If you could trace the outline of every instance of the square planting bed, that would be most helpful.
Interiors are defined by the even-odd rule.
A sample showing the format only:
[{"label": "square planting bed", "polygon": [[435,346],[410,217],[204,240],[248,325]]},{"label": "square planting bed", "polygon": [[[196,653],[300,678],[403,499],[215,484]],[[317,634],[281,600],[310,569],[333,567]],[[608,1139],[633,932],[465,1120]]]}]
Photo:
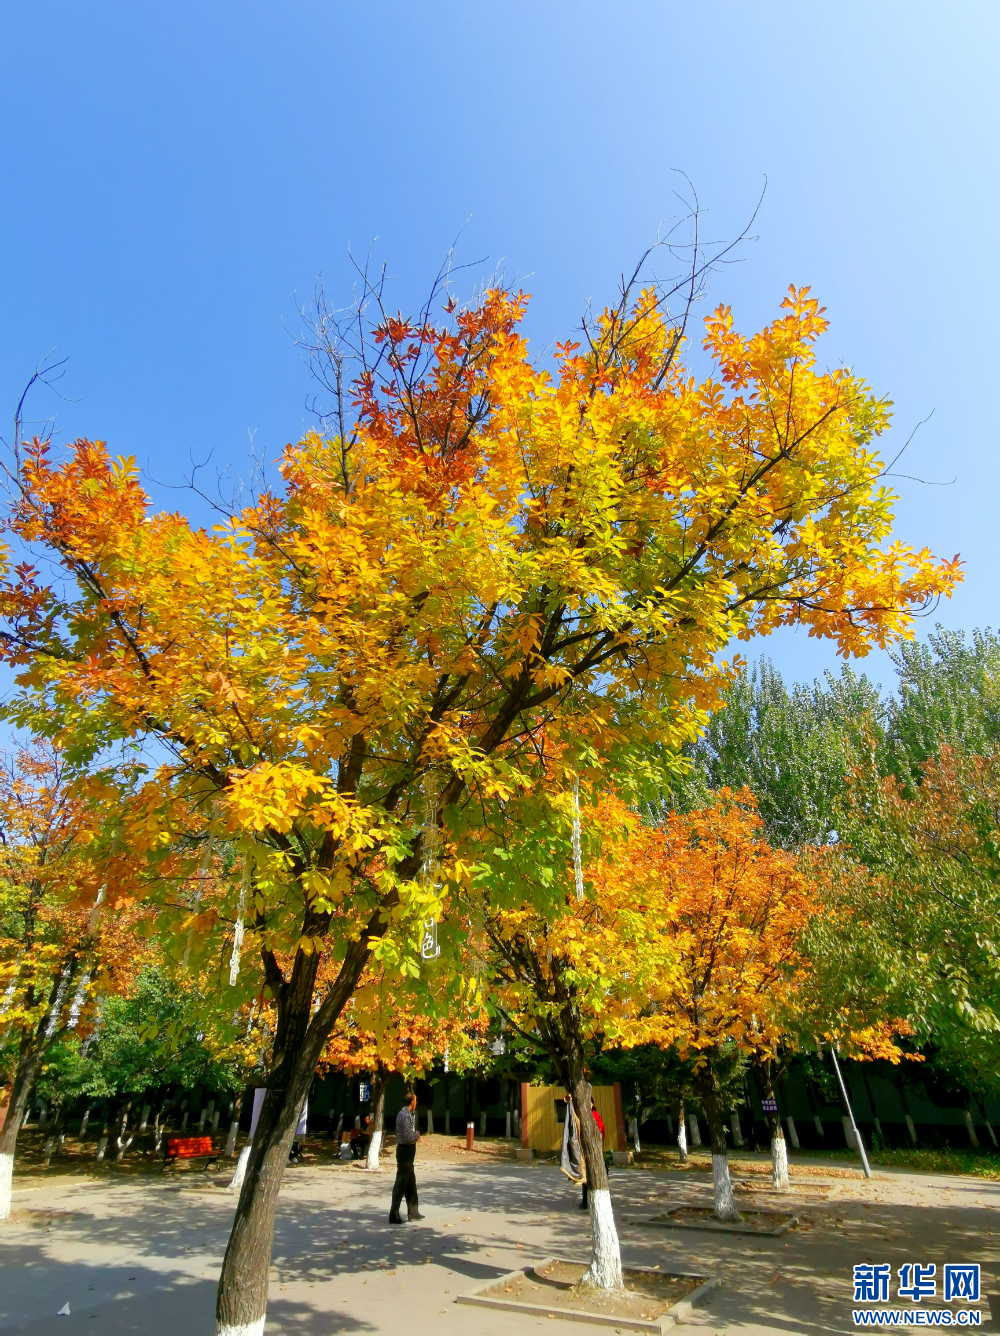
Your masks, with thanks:
[{"label": "square planting bed", "polygon": [[631,1219],[630,1223],[635,1225],[682,1229],[691,1229],[718,1232],[750,1234],[775,1237],[782,1235],[799,1223],[798,1216],[779,1212],[756,1210],[740,1210],[741,1221],[726,1222],[716,1219],[712,1207],[679,1206],[661,1214],[641,1219]]},{"label": "square planting bed", "polygon": [[661,1271],[655,1268],[626,1267],[623,1272],[627,1292],[610,1295],[600,1291],[579,1289],[579,1282],[589,1263],[550,1257],[540,1263],[506,1274],[488,1285],[457,1297],[457,1303],[593,1324],[625,1330],[662,1333],[690,1314],[692,1305],[720,1283],[718,1279],[703,1274]]}]

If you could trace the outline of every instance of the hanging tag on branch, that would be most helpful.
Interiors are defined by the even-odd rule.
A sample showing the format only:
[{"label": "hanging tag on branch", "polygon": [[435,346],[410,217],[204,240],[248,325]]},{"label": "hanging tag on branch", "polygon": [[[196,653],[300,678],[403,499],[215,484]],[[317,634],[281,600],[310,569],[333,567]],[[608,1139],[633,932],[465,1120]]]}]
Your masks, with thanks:
[{"label": "hanging tag on branch", "polygon": [[582,865],[581,830],[579,799],[579,777],[574,775],[573,794],[572,847],[574,863],[575,885],[577,902],[582,902],[584,898],[584,891]]}]

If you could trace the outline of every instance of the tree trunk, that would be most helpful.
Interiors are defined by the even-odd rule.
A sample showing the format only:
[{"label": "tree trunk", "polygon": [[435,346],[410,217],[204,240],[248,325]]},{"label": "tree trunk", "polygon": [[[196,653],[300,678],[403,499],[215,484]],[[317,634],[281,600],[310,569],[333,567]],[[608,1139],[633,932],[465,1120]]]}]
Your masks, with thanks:
[{"label": "tree trunk", "polygon": [[29,1106],[45,1053],[60,1036],[58,1018],[66,987],[72,980],[78,960],[74,955],[68,968],[65,964],[51,986],[46,1010],[34,1030],[23,1035],[5,1122],[0,1133],[0,1220],[9,1218],[10,1210],[12,1175],[17,1136]]},{"label": "tree trunk", "polygon": [[[314,1078],[316,1065],[330,1032],[354,990],[369,958],[369,937],[382,931],[377,914],[359,940],[350,944],[334,984],[313,1015],[313,995],[320,954],[297,952],[290,979],[278,985],[278,1019],[268,1084],[248,1158],[245,1177],[221,1271],[217,1295],[217,1336],[262,1336],[266,1317],[268,1278],[277,1198],[303,1104]],[[264,965],[271,977],[278,968],[273,958]]]},{"label": "tree trunk", "polygon": [[17,1137],[31,1098],[41,1065],[41,1055],[32,1044],[22,1055],[15,1073],[5,1122],[0,1134],[0,1221],[9,1218],[11,1206],[12,1176]]},{"label": "tree trunk", "polygon": [[573,1044],[569,1056],[570,1088],[577,1117],[579,1121],[581,1146],[587,1179],[593,1250],[590,1264],[581,1280],[581,1284],[606,1291],[620,1290],[624,1288],[620,1248],[611,1201],[609,1181],[604,1158],[602,1137],[592,1113],[592,1088],[584,1073],[582,1049]]},{"label": "tree trunk", "polygon": [[678,1103],[678,1129],[677,1142],[679,1153],[679,1157],[681,1164],[686,1163],[688,1157],[687,1142],[686,1114],[684,1100],[680,1099]]},{"label": "tree trunk", "polygon": [[126,1140],[126,1133],[129,1115],[133,1102],[130,1097],[125,1103],[120,1113],[117,1123],[114,1144],[116,1151],[116,1162],[121,1163],[127,1150],[134,1140],[134,1136]]},{"label": "tree trunk", "polygon": [[371,1078],[370,1098],[371,1120],[369,1129],[370,1137],[367,1153],[366,1171],[379,1171],[381,1144],[383,1140],[385,1093],[388,1076],[388,1070],[380,1062]]},{"label": "tree trunk", "polygon": [[243,1095],[239,1094],[234,1101],[232,1118],[226,1143],[225,1154],[227,1158],[233,1158],[238,1135]]},{"label": "tree trunk", "polygon": [[719,1103],[714,1070],[708,1064],[698,1075],[698,1093],[705,1115],[711,1139],[714,1211],[715,1218],[721,1221],[738,1222],[741,1218],[735,1204],[729,1170],[724,1118]]},{"label": "tree trunk", "polygon": [[50,1165],[52,1154],[62,1143],[61,1130],[65,1115],[65,1105],[61,1103],[56,1106],[56,1111],[51,1128],[44,1147],[44,1154],[43,1167],[47,1169]]},{"label": "tree trunk", "polygon": [[[767,1112],[765,1116],[769,1127],[772,1164],[772,1185],[775,1190],[784,1191],[790,1187],[788,1168],[787,1149],[779,1113],[775,1112]],[[776,1101],[774,1071],[774,1063],[768,1060],[759,1065],[758,1070],[765,1099]]]}]

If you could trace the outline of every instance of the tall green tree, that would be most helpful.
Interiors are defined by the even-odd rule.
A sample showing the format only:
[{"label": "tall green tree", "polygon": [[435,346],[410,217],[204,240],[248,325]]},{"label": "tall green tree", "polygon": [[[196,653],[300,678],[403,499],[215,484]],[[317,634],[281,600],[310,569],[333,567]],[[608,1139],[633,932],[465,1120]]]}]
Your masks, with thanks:
[{"label": "tall green tree", "polygon": [[678,777],[660,803],[661,810],[675,806],[687,811],[707,804],[712,793],[728,787],[735,791],[747,787],[754,793],[769,844],[787,850],[827,843],[837,830],[846,779],[861,752],[882,738],[886,708],[875,685],[845,665],[840,674],[826,673],[824,681],[788,688],[774,664],[764,658],[739,673],[726,694],[725,705],[710,716],[700,739],[686,750],[691,769]]}]

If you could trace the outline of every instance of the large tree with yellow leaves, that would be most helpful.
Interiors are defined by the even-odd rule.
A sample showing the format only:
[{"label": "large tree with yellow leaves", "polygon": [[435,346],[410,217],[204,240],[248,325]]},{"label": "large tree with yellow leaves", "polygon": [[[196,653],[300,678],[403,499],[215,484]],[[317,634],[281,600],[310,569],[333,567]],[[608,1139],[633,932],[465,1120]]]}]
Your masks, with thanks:
[{"label": "large tree with yellow leaves", "polygon": [[[519,328],[526,299],[494,288],[470,309],[449,308],[442,325],[385,317],[362,344],[354,414],[331,439],[313,435],[284,451],[281,486],[229,511],[211,531],[151,508],[130,460],[112,459],[103,445],[78,440],[60,460],[39,444],[10,460],[11,502],[3,522],[9,546],[0,592],[4,657],[21,684],[18,718],[78,749],[155,738],[161,761],[129,807],[131,849],[157,851],[172,841],[178,811],[197,816],[247,859],[246,930],[279,1011],[268,1088],[221,1278],[217,1312],[220,1333],[263,1331],[275,1201],[302,1099],[329,1034],[374,950],[388,966],[417,970],[420,923],[441,911],[441,888],[467,876],[462,833],[511,792],[545,783],[542,737],[595,784],[630,751],[689,738],[725,676],[716,656],[730,640],[797,623],[854,654],[907,633],[914,611],[955,584],[958,566],[888,541],[893,511],[875,448],[889,410],[850,370],[820,371],[814,348],[827,323],[808,290],[792,291],[779,318],[752,338],[740,336],[726,307],[707,320],[705,344],[716,370],[701,382],[683,366],[681,334],[656,291],[628,292],[591,327],[584,344],[564,343],[551,364],[533,362]],[[331,958],[338,970],[313,1007],[317,969]],[[238,919],[236,882],[218,925]]]}]

